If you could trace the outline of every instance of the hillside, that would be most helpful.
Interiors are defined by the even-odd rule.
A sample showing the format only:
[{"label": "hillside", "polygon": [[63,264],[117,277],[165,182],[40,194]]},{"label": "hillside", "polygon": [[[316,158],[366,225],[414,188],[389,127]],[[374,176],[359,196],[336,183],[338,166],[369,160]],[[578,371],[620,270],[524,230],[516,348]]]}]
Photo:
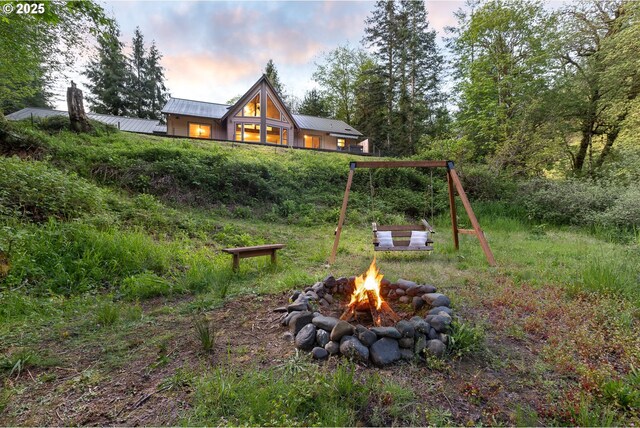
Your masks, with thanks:
[{"label": "hillside", "polygon": [[[462,236],[460,253],[452,248],[444,174],[405,170],[357,173],[337,262],[326,267],[350,161],[363,158],[340,154],[140,136],[98,126],[93,136],[66,132],[64,120],[36,124],[0,122],[0,326],[0,425],[142,424],[147,425],[497,425],[631,425],[640,423],[640,339],[637,334],[640,323],[640,239],[627,228],[605,228],[595,214],[568,226],[576,217],[539,222],[535,214],[539,206],[532,196],[520,204],[512,197],[518,184],[493,181],[474,166],[459,166],[499,266],[490,269],[474,237]],[[379,370],[334,359],[319,366],[281,337],[285,331],[271,310],[286,301],[291,291],[307,287],[331,274],[337,277],[361,274],[372,260],[370,221],[404,222],[427,214],[436,228],[434,254],[378,254],[378,264],[388,279],[403,278],[435,284],[450,296],[463,321],[452,336],[455,344],[446,359],[399,365]],[[244,259],[236,275],[221,248],[278,242],[286,245],[275,268],[261,258]],[[540,186],[530,193],[551,198],[553,188]],[[624,196],[608,205],[627,215]],[[590,212],[613,217],[616,213],[594,205]],[[214,340],[211,351],[204,348],[206,338]],[[203,338],[202,321],[211,327]],[[469,224],[459,208],[461,225]]]}]

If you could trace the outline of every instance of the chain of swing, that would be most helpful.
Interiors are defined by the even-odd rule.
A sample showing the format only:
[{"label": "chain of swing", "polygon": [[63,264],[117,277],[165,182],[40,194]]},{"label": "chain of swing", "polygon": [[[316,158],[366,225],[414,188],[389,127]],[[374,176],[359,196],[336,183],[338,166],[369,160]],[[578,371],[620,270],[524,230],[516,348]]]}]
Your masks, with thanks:
[{"label": "chain of swing", "polygon": [[[434,224],[434,199],[433,176],[433,168],[430,171],[430,182],[428,187],[425,191],[423,217],[426,217],[429,206],[430,208],[430,215],[429,219],[432,225]],[[375,188],[373,182],[373,169],[369,169],[370,202],[370,212],[373,217],[373,219],[377,224],[378,220],[376,213],[374,200],[375,198]]]}]

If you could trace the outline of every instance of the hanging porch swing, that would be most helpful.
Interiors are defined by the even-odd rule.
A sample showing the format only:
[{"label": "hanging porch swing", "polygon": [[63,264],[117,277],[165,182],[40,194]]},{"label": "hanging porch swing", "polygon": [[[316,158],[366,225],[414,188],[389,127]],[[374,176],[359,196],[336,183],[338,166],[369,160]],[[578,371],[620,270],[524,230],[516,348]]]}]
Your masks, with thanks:
[{"label": "hanging porch swing", "polygon": [[[406,167],[429,168],[446,168],[453,237],[455,249],[459,251],[459,233],[477,236],[488,263],[492,266],[496,265],[495,259],[463,188],[452,161],[373,161],[371,162],[351,162],[338,225],[335,231],[335,239],[329,261],[329,265],[334,263],[345,218],[349,195],[354,173],[357,168],[397,168]],[[373,223],[373,241],[374,251],[433,251],[433,241],[429,238],[434,229],[425,219],[416,225],[395,225],[383,226]],[[455,195],[456,190],[472,225],[473,229],[459,229],[457,222]],[[373,186],[371,180],[372,204],[373,206]],[[433,198],[433,178],[432,176],[431,190]],[[432,200],[432,215],[433,213],[433,199]]]}]

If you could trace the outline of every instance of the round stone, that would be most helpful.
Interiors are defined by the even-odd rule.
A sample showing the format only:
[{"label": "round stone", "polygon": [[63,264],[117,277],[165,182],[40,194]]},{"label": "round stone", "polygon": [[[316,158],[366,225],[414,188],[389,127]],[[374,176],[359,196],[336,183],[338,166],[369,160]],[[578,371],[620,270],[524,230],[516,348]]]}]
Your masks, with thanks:
[{"label": "round stone", "polygon": [[330,341],[324,347],[327,352],[331,355],[335,355],[339,353],[340,349],[340,345],[338,342],[334,341]]},{"label": "round stone", "polygon": [[358,333],[358,338],[365,346],[370,347],[373,343],[377,341],[377,336],[373,331],[366,329],[365,330]]},{"label": "round stone", "polygon": [[287,310],[290,312],[297,311],[306,311],[308,308],[308,302],[306,301],[298,301],[287,306]]},{"label": "round stone", "polygon": [[399,346],[402,348],[407,348],[412,349],[414,346],[414,338],[412,337],[404,337],[398,340],[398,342]]},{"label": "round stone", "polygon": [[416,311],[417,312],[418,311],[424,306],[425,302],[421,297],[417,296],[412,298],[412,306],[415,312]]},{"label": "round stone", "polygon": [[332,295],[327,293],[327,294],[324,295],[324,299],[330,304],[331,304],[335,301],[334,300],[332,296]]},{"label": "round stone", "polygon": [[436,291],[436,287],[432,285],[421,285],[419,286],[421,293],[426,294],[431,293],[435,293]]},{"label": "round stone", "polygon": [[303,350],[308,351],[312,349],[316,339],[316,326],[309,323],[302,328],[295,337],[295,341],[296,347]]},{"label": "round stone", "polygon": [[428,339],[432,340],[433,339],[438,339],[439,337],[439,335],[434,328],[431,327],[429,330],[428,337]]},{"label": "round stone", "polygon": [[306,311],[305,312],[301,312],[291,318],[289,322],[289,327],[292,334],[297,335],[300,330],[306,325],[311,323],[314,315],[310,312]]},{"label": "round stone", "polygon": [[379,337],[387,337],[395,339],[400,339],[402,336],[398,330],[394,327],[374,327],[370,329],[373,332]]},{"label": "round stone", "polygon": [[446,296],[440,293],[427,293],[422,296],[423,300],[427,302],[433,307],[444,306],[449,307],[451,303],[450,304],[450,299]]},{"label": "round stone", "polygon": [[330,340],[330,335],[328,331],[318,328],[316,332],[316,342],[320,347],[324,347]]},{"label": "round stone", "polygon": [[327,359],[329,355],[329,353],[325,348],[321,347],[314,347],[311,352],[314,359],[321,360]]},{"label": "round stone", "polygon": [[446,333],[451,323],[451,317],[443,313],[435,316],[429,322],[432,327],[439,333]]},{"label": "round stone", "polygon": [[399,302],[405,304],[407,304],[411,302],[411,297],[404,295],[399,298]]},{"label": "round stone", "polygon": [[421,287],[419,286],[412,286],[406,290],[406,295],[410,296],[412,297],[417,296],[420,294],[424,294],[424,292],[421,292]]},{"label": "round stone", "polygon": [[424,334],[428,334],[431,327],[428,322],[427,322],[422,318],[417,316],[412,318],[411,317],[410,322],[414,327],[416,332],[422,333]]},{"label": "round stone", "polygon": [[347,357],[354,360],[364,362],[368,361],[369,357],[369,349],[365,346],[354,336],[346,335],[341,338],[340,343],[340,352]]},{"label": "round stone", "polygon": [[412,323],[406,320],[402,320],[397,323],[395,327],[400,333],[402,337],[409,338],[413,338],[413,337],[415,333],[415,329]]},{"label": "round stone", "polygon": [[370,348],[370,357],[374,364],[378,366],[385,366],[399,360],[401,357],[398,341],[387,337],[385,337],[375,342]]},{"label": "round stone", "polygon": [[411,349],[400,348],[401,359],[406,361],[410,361],[414,359],[415,357],[413,350]]},{"label": "round stone", "polygon": [[437,357],[443,357],[446,351],[446,346],[440,340],[436,339],[432,340],[428,340],[427,345],[426,351],[431,354]]},{"label": "round stone", "polygon": [[333,329],[340,320],[337,319],[337,318],[325,316],[320,315],[320,316],[315,317],[312,322],[317,327],[328,331],[332,331]]},{"label": "round stone", "polygon": [[291,332],[285,332],[284,334],[283,332],[282,339],[284,339],[286,341],[292,341],[294,340],[294,336],[293,335]]},{"label": "round stone", "polygon": [[331,331],[330,337],[332,341],[340,341],[342,337],[353,334],[355,329],[352,325],[345,321],[339,320],[336,324]]},{"label": "round stone", "polygon": [[415,282],[402,279],[398,279],[396,282],[396,283],[400,289],[406,290],[417,285]]},{"label": "round stone", "polygon": [[286,326],[288,326],[290,322],[291,319],[298,314],[302,312],[299,311],[295,311],[288,313],[283,319],[281,322],[281,325]]},{"label": "round stone", "polygon": [[433,308],[428,312],[428,315],[437,315],[441,313],[439,312],[444,312],[451,316],[453,313],[452,309],[448,308],[450,307],[442,306],[438,306]]},{"label": "round stone", "polygon": [[406,294],[405,290],[401,289],[403,288],[399,288],[397,289],[396,290],[396,295],[401,297],[405,295]]}]

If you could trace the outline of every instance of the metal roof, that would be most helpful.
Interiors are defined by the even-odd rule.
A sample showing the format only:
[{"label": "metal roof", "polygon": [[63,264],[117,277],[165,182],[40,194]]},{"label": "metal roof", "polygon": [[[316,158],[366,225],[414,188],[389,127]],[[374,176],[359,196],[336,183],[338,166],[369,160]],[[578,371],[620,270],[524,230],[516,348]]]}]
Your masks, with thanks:
[{"label": "metal roof", "polygon": [[[123,131],[138,133],[153,134],[154,132],[163,132],[155,128],[161,126],[157,120],[144,119],[93,113],[89,112],[86,114],[91,119],[117,127]],[[29,119],[33,114],[33,117],[43,118],[55,116],[66,116],[69,112],[40,108],[25,108],[5,116],[10,120],[18,120]],[[166,132],[166,126],[164,126],[164,132]]]},{"label": "metal roof", "polygon": [[225,104],[212,103],[176,98],[170,98],[166,105],[162,108],[162,113],[169,114],[177,114],[218,119],[222,118],[227,112],[230,106]]},{"label": "metal roof", "polygon": [[316,117],[312,116],[294,114],[293,117],[299,127],[303,129],[307,129],[349,135],[349,138],[359,137],[364,135],[357,130],[344,122],[340,120]]}]

